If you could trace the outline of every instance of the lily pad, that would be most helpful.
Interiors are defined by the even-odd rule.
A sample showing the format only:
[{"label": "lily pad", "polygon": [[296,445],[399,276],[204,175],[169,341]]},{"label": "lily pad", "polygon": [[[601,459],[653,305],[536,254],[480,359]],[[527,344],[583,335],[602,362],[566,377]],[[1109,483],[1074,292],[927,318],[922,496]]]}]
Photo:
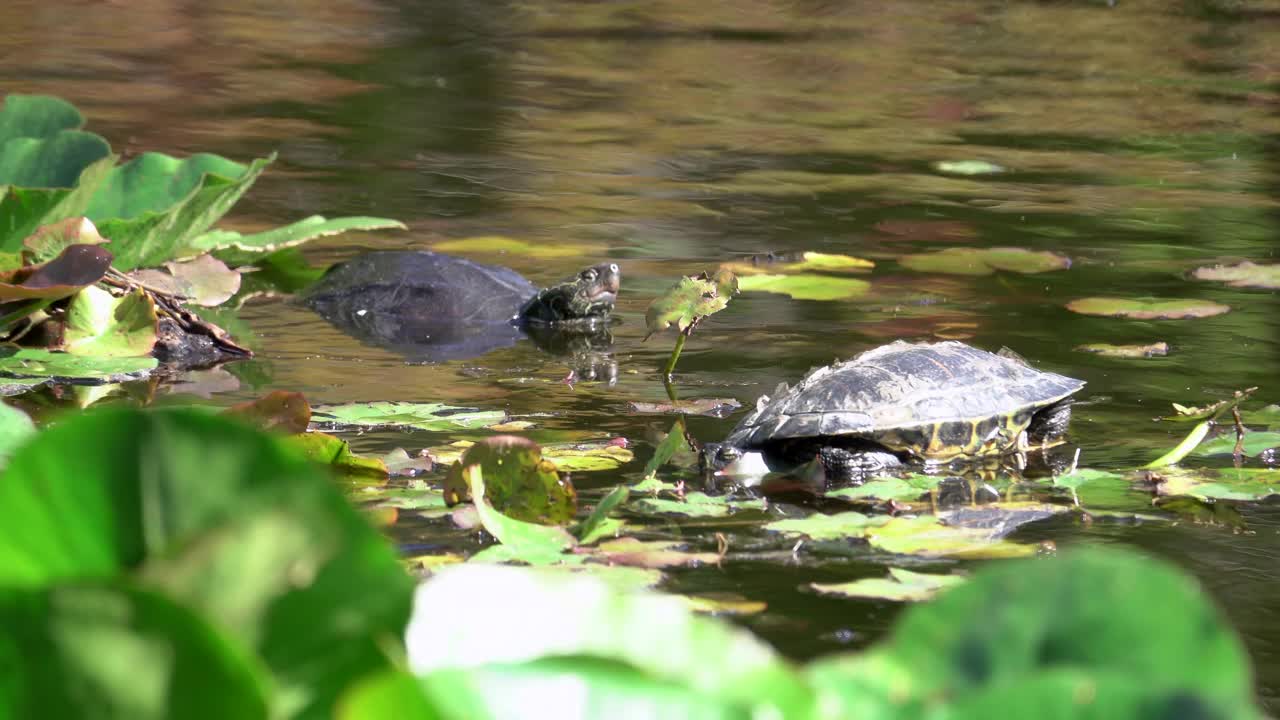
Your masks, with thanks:
[{"label": "lily pad", "polygon": [[738,279],[731,271],[719,270],[713,278],[705,273],[695,276],[684,277],[661,296],[652,302],[646,312],[646,323],[649,336],[673,325],[681,332],[685,332],[702,319],[725,308],[731,297],[738,292]]},{"label": "lily pad", "polygon": [[80,216],[71,218],[39,227],[31,236],[24,239],[22,255],[32,263],[42,263],[56,258],[73,245],[95,245],[107,242],[100,234],[94,224],[88,218]]},{"label": "lily pad", "polygon": [[468,468],[481,467],[488,494],[486,498],[496,511],[516,520],[551,525],[565,525],[576,515],[577,499],[572,483],[559,475],[555,464],[543,458],[540,447],[530,440],[516,436],[496,436],[474,443],[450,468],[444,483],[444,498],[449,505],[456,505],[468,499],[469,485]]},{"label": "lily pad", "polygon": [[1132,299],[1097,297],[1090,297],[1069,302],[1066,306],[1071,311],[1082,314],[1144,320],[1163,319],[1181,319],[1204,318],[1218,315],[1231,311],[1229,306],[1209,301],[1189,299],[1136,298]]},{"label": "lily pad", "polygon": [[404,427],[439,432],[448,432],[462,430],[482,429],[505,421],[507,417],[504,411],[482,410],[450,406],[442,403],[417,403],[390,401],[371,402],[313,407],[313,421],[324,426],[373,428]]},{"label": "lily pad", "polygon": [[741,406],[741,402],[731,398],[699,398],[690,400],[678,400],[667,402],[641,402],[635,401],[627,403],[630,412],[642,414],[668,414],[675,413],[685,415],[700,415],[716,417],[724,417]]},{"label": "lily pad", "polygon": [[898,602],[917,602],[931,599],[943,590],[964,583],[967,578],[961,575],[941,575],[914,572],[898,568],[889,568],[890,578],[865,578],[850,582],[833,584],[811,583],[810,587],[822,594],[862,598],[888,600]]},{"label": "lily pad", "polygon": [[[634,453],[616,440],[599,440],[592,441],[548,443],[541,446],[542,457],[553,461],[559,470],[569,472],[607,471],[618,468],[634,459]],[[426,452],[436,463],[447,464],[457,461],[475,442],[466,440],[459,440],[447,445],[428,448]],[[496,425],[488,428],[494,430],[505,430],[504,426]]]},{"label": "lily pad", "polygon": [[1076,346],[1075,351],[1096,354],[1106,357],[1135,359],[1140,358],[1163,357],[1169,353],[1169,345],[1163,341],[1144,345],[1118,345],[1106,343],[1095,343]]},{"label": "lily pad", "polygon": [[17,348],[0,346],[0,377],[11,378],[32,378],[47,379],[56,382],[70,382],[80,384],[98,384],[123,382],[147,377],[158,365],[158,361],[150,357],[107,357],[81,356],[33,348]]},{"label": "lily pad", "polygon": [[55,259],[41,264],[28,266],[0,274],[0,302],[31,299],[56,300],[70,296],[100,280],[111,266],[112,254],[101,247],[79,244],[66,247]]},{"label": "lily pad", "polygon": [[1226,266],[1221,265],[1198,268],[1192,272],[1192,277],[1201,280],[1224,282],[1230,286],[1269,289],[1280,289],[1280,264],[1260,265],[1247,260],[1234,265]]},{"label": "lily pad", "polygon": [[723,263],[721,267],[730,270],[740,277],[747,275],[765,274],[769,275],[818,272],[823,273],[844,273],[865,271],[876,266],[873,261],[847,255],[822,253],[807,251],[797,255],[759,258],[754,257],[747,261],[738,261]]},{"label": "lily pad", "polygon": [[778,521],[765,525],[764,529],[795,535],[805,535],[814,540],[836,540],[861,539],[886,552],[934,557],[1009,557],[1030,555],[1036,552],[1035,546],[1016,544],[1001,540],[998,533],[981,528],[948,526],[934,516],[904,517],[868,516],[854,511],[831,515],[815,514],[808,517]]},{"label": "lily pad", "polygon": [[1048,251],[1034,251],[1013,247],[997,247],[993,248],[949,248],[936,252],[902,256],[899,261],[903,266],[915,271],[978,276],[989,275],[997,271],[1004,271],[1025,274],[1035,274],[1068,269],[1072,263],[1068,257]]},{"label": "lily pad", "polygon": [[187,254],[197,255],[206,252],[215,253],[219,259],[233,266],[242,265],[256,262],[268,254],[296,246],[316,238],[335,235],[353,231],[368,231],[390,229],[407,229],[403,223],[391,219],[372,217],[346,217],[329,219],[317,214],[291,224],[261,232],[244,235],[233,231],[217,229],[208,232],[192,240]]},{"label": "lily pad", "polygon": [[[1249,431],[1244,434],[1243,443],[1243,453],[1247,456],[1254,456],[1268,449],[1280,447],[1280,432],[1274,431]],[[1237,439],[1232,431],[1217,436],[1201,443],[1194,449],[1194,454],[1202,456],[1225,455],[1233,455]]]},{"label": "lily pad", "polygon": [[379,459],[358,456],[351,451],[349,444],[344,440],[322,432],[308,432],[286,436],[284,443],[297,449],[310,460],[330,467],[347,479],[362,482],[384,482],[389,475],[386,465]]},{"label": "lily pad", "polygon": [[1260,468],[1169,468],[1152,475],[1156,492],[1160,496],[1187,496],[1208,501],[1222,500],[1255,501],[1280,494],[1280,470]]},{"label": "lily pad", "polygon": [[110,147],[106,140],[95,134],[78,130],[66,129],[45,137],[20,137],[9,139],[0,138],[0,186],[9,185],[30,188],[70,188],[76,184],[83,170],[94,163],[110,156]]},{"label": "lily pad", "polygon": [[684,543],[669,541],[643,541],[628,536],[600,543],[589,557],[594,560],[612,565],[617,565],[655,569],[713,564],[718,564],[721,559],[716,552],[689,552],[682,549]]},{"label": "lily pad", "polygon": [[178,283],[181,290],[180,294],[186,297],[188,303],[209,307],[220,305],[236,294],[241,284],[241,274],[231,270],[222,262],[206,254],[189,261],[179,263],[175,262],[166,263],[165,267]]},{"label": "lily pad", "polygon": [[734,500],[724,496],[711,496],[701,492],[689,492],[680,500],[653,498],[642,498],[634,501],[630,507],[633,511],[648,514],[675,514],[690,517],[725,517],[741,510],[764,510],[766,506],[763,500]]},{"label": "lily pad", "polygon": [[891,477],[883,478],[873,478],[859,486],[842,488],[824,493],[828,497],[850,500],[905,501],[914,501],[934,488],[945,478],[941,476],[917,474],[912,474],[904,478]]},{"label": "lily pad", "polygon": [[488,495],[484,479],[483,464],[475,463],[461,467],[459,472],[470,494],[474,499],[474,507],[486,531],[501,543],[508,557],[532,564],[543,564],[561,561],[563,553],[576,545],[576,539],[561,526],[522,521],[498,511],[486,499]]},{"label": "lily pad", "polygon": [[866,294],[872,285],[868,282],[860,279],[813,274],[780,275],[775,274],[740,276],[738,287],[743,292],[764,292],[789,296],[794,299],[820,301],[846,299],[860,296]]},{"label": "lily pad", "polygon": [[501,236],[480,236],[444,241],[432,244],[432,249],[440,252],[465,254],[470,253],[511,254],[544,259],[553,258],[590,256],[601,252],[602,248],[595,245],[579,244],[556,241],[548,241],[537,243]]},{"label": "lily pad", "polygon": [[996,174],[1006,172],[1006,168],[993,162],[981,160],[961,160],[957,161],[936,161],[932,166],[935,170],[941,173],[966,176],[974,176]]},{"label": "lily pad", "polygon": [[42,226],[83,215],[96,189],[111,170],[117,158],[112,154],[91,164],[80,172],[78,180],[73,188],[48,189],[0,185],[0,252],[12,253],[20,250],[23,242]]},{"label": "lily pad", "polygon": [[404,448],[395,448],[381,458],[392,477],[415,477],[432,470],[435,464],[430,456],[424,452],[411,456]]},{"label": "lily pad", "polygon": [[23,411],[0,402],[0,466],[3,466],[4,462],[16,447],[21,445],[27,438],[36,432],[34,424]]},{"label": "lily pad", "polygon": [[6,95],[0,107],[0,143],[17,138],[42,138],[51,137],[62,131],[80,129],[84,124],[84,117],[75,106],[65,100],[54,96],[19,94],[15,93]]},{"label": "lily pad", "polygon": [[67,309],[64,336],[64,347],[68,354],[106,358],[146,356],[151,352],[157,339],[157,317],[155,307],[150,296],[138,289],[118,298],[95,285],[85,288],[75,295]]}]

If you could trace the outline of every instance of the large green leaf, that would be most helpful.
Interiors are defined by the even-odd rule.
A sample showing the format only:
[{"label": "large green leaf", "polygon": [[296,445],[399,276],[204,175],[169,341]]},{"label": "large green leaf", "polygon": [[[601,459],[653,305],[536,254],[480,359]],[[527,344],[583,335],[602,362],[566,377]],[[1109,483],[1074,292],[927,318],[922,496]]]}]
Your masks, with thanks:
[{"label": "large green leaf", "polygon": [[97,224],[102,235],[111,239],[108,247],[116,255],[116,269],[129,270],[142,266],[156,266],[173,259],[200,254],[195,242],[239,200],[276,156],[255,160],[246,167],[215,155],[201,154],[182,160],[156,153],[148,153],[112,171],[93,199],[87,213]]},{"label": "large green leaf", "polygon": [[100,357],[131,357],[149,355],[156,341],[157,318],[155,306],[150,296],[138,289],[118,298],[96,286],[90,286],[77,293],[67,308],[64,341],[67,353]]},{"label": "large green leaf", "polygon": [[[998,689],[1013,694],[1018,686],[1052,673],[1078,671],[1105,679],[1131,681],[1147,700],[1158,703],[1178,695],[1204,709],[1199,717],[1237,717],[1251,710],[1252,684],[1248,662],[1241,643],[1190,578],[1163,564],[1132,553],[1111,550],[1077,550],[1059,558],[993,566],[928,605],[912,607],[898,623],[888,649],[902,666],[911,667],[923,694],[951,698]],[[1128,717],[1122,712],[1097,717]]]},{"label": "large green leaf", "polygon": [[410,667],[418,674],[491,665],[523,663],[559,656],[576,656],[625,663],[654,680],[686,688],[715,701],[754,711],[756,717],[804,717],[810,709],[810,693],[789,666],[769,647],[749,633],[719,619],[696,616],[682,599],[644,591],[623,591],[589,575],[553,575],[522,568],[468,565],[446,568],[419,588],[406,638]]},{"label": "large green leaf", "polygon": [[0,482],[0,585],[38,587],[74,578],[132,575],[205,613],[263,659],[281,690],[275,714],[327,718],[332,701],[353,678],[388,666],[386,650],[395,646],[408,615],[411,584],[391,549],[347,502],[323,472],[266,435],[235,422],[191,409],[153,412],[119,410],[85,414],[48,429],[14,455]]},{"label": "large green leaf", "polygon": [[110,147],[104,139],[95,134],[79,131],[64,131],[48,139],[18,138],[0,144],[0,184],[39,188],[66,188],[75,185],[82,171],[90,165],[110,155]]},{"label": "large green leaf", "polygon": [[269,253],[292,247],[319,237],[329,236],[357,230],[364,231],[387,229],[408,229],[403,223],[390,219],[371,217],[348,217],[329,219],[317,214],[296,222],[262,232],[246,235],[226,230],[213,230],[195,239],[190,247],[195,252],[217,252],[218,257],[232,266],[251,263]]},{"label": "large green leaf", "polygon": [[49,138],[62,131],[80,129],[84,123],[83,115],[69,102],[53,96],[8,94],[0,108],[0,144],[16,138]]},{"label": "large green leaf", "polygon": [[24,188],[0,185],[0,252],[15,253],[21,251],[23,241],[41,226],[83,215],[99,185],[111,170],[117,158],[110,155],[91,164],[80,172],[75,188]]},{"label": "large green leaf", "polygon": [[83,718],[133,720],[176,718],[219,720],[267,718],[265,683],[254,662],[218,631],[189,610],[155,593],[116,583],[79,582],[38,589],[0,591],[0,667],[4,668],[4,682],[0,684],[0,716],[15,718]]},{"label": "large green leaf", "polygon": [[105,357],[81,356],[35,348],[22,348],[0,345],[0,378],[34,379],[50,379],[60,382],[73,382],[79,384],[97,384],[122,382],[144,378],[158,366],[158,361],[151,357]]},{"label": "large green leaf", "polygon": [[417,403],[390,401],[370,402],[339,405],[319,406],[313,408],[313,421],[322,426],[351,427],[404,427],[433,431],[451,431],[483,428],[504,422],[507,416],[504,411],[485,411],[454,407],[439,403]]}]

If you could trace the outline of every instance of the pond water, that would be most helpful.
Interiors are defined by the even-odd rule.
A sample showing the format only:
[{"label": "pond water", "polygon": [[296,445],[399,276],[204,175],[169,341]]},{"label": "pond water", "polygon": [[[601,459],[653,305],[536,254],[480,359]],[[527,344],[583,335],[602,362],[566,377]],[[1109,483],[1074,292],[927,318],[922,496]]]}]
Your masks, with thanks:
[{"label": "pond water", "polygon": [[[588,263],[611,258],[625,273],[613,348],[618,380],[566,382],[566,362],[525,342],[469,360],[424,365],[355,341],[285,298],[254,298],[239,313],[259,356],[233,366],[214,402],[232,403],[275,389],[302,390],[314,404],[381,399],[437,401],[536,416],[538,439],[620,435],[630,440],[638,459],[617,471],[575,476],[586,499],[619,482],[634,482],[670,418],[628,413],[627,402],[665,398],[658,372],[674,341],[668,334],[645,339],[645,307],[680,276],[756,253],[810,251],[855,255],[876,262],[864,295],[825,302],[746,292],[699,328],[684,351],[675,380],[682,397],[732,397],[745,404],[809,369],[896,339],[957,338],[993,350],[1007,345],[1039,367],[1087,380],[1071,430],[1083,467],[1129,471],[1175,445],[1190,425],[1151,422],[1174,402],[1201,405],[1254,385],[1265,403],[1280,402],[1280,318],[1275,291],[1192,280],[1195,267],[1241,261],[1274,262],[1280,234],[1280,6],[1273,2],[918,2],[500,3],[359,1],[54,3],[17,0],[0,7],[0,79],[6,91],[58,94],[77,104],[119,151],[212,152],[243,159],[277,150],[281,157],[231,218],[238,228],[258,228],[315,214],[386,216],[405,221],[410,231],[327,238],[305,247],[313,263],[333,262],[366,248],[423,248],[457,237],[506,236],[569,251],[552,257],[471,253],[475,259],[512,266],[539,284],[560,279]],[[1109,522],[1052,521],[1018,531],[1019,540],[1136,545],[1194,572],[1239,627],[1254,658],[1260,694],[1270,713],[1280,712],[1279,511],[1264,503],[1241,506],[1245,529],[1180,520]],[[751,551],[762,533],[674,518],[652,530],[714,551],[716,529],[731,537],[724,566],[671,571],[666,588],[697,593],[731,592],[769,606],[741,621],[800,659],[872,641],[890,626],[898,605],[818,597],[802,586],[879,574],[890,559],[868,553],[837,561],[808,557],[785,563]],[[903,256],[961,247],[1013,247],[1064,254],[1069,270],[971,275],[912,270]],[[1209,318],[1149,321],[1077,315],[1063,305],[1087,296],[1187,298],[1228,304],[1230,312]],[[388,532],[407,547],[464,546],[476,540],[443,522],[404,519]],[[450,439],[435,434],[378,432],[351,438],[358,451],[427,447]],[[1168,343],[1165,357],[1120,360],[1077,351],[1082,343]],[[721,439],[741,415],[690,419],[690,432],[702,441]],[[947,172],[937,162],[992,162],[1004,171],[974,176]],[[668,467],[659,477],[695,481],[688,471]]]}]

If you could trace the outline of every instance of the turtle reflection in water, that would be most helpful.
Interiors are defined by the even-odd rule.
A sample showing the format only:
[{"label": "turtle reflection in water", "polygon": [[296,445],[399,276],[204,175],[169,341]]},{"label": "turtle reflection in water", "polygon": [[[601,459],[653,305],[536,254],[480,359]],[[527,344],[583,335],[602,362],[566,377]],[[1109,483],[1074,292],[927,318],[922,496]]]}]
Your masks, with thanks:
[{"label": "turtle reflection in water", "polygon": [[828,480],[857,480],[875,472],[907,463],[929,466],[974,464],[1056,442],[1065,434],[1070,418],[1070,396],[1082,388],[1084,381],[1034,369],[1017,357],[983,351],[958,342],[915,344],[900,341],[862,353],[848,361],[814,370],[792,389],[782,385],[772,397],[761,397],[755,410],[742,420],[723,443],[709,443],[703,451],[703,463],[711,469],[732,471],[731,464],[757,452],[771,470],[787,470],[819,458]]},{"label": "turtle reflection in water", "polygon": [[619,290],[620,274],[617,264],[605,263],[589,267],[559,283],[540,289],[511,269],[426,251],[381,251],[366,253],[332,268],[308,293],[304,301],[329,322],[362,341],[391,350],[415,361],[435,362],[471,358],[514,343],[527,334],[541,347],[553,353],[573,355],[577,364],[594,364],[599,355],[611,346],[610,317]]}]

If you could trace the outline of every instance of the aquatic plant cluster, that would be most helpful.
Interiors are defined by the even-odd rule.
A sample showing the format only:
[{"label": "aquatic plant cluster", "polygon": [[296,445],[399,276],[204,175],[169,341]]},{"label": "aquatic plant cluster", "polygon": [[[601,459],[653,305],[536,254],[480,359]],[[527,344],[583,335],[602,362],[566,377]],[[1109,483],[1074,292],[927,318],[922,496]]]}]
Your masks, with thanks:
[{"label": "aquatic plant cluster", "polygon": [[[125,381],[163,382],[169,367],[227,361],[250,354],[225,311],[255,292],[297,293],[313,285],[323,271],[303,264],[295,246],[331,233],[403,227],[386,218],[315,218],[249,235],[214,227],[272,160],[242,165],[210,154],[178,159],[149,152],[122,164],[73,107],[55,98],[9,95],[0,111],[0,396],[0,537],[0,652],[10,673],[0,692],[0,713],[13,717],[404,718],[608,717],[949,718],[1060,715],[1064,717],[1258,717],[1248,659],[1237,636],[1190,578],[1159,561],[1115,548],[1069,549],[1017,540],[1013,531],[1042,519],[1233,522],[1229,503],[1270,496],[1276,470],[1246,463],[1280,445],[1276,408],[1248,408],[1253,388],[1167,418],[1192,428],[1178,447],[1127,473],[1048,463],[1038,475],[1025,465],[1028,431],[1046,408],[1060,408],[1081,384],[961,345],[897,346],[815,374],[747,416],[778,419],[761,438],[810,441],[795,463],[752,471],[697,459],[685,416],[731,411],[733,401],[679,399],[673,374],[686,339],[741,292],[770,292],[813,301],[865,293],[869,260],[826,253],[738,260],[680,280],[648,307],[649,334],[675,329],[677,341],[661,374],[670,402],[635,404],[633,411],[677,415],[634,484],[580,492],[569,475],[616,469],[636,459],[621,438],[535,443],[533,421],[496,410],[386,401],[312,407],[299,392],[277,391],[234,407],[95,408],[37,428],[22,402],[54,387],[85,407],[130,393]],[[883,577],[809,585],[813,594],[913,602],[881,643],[799,664],[720,615],[758,611],[752,603],[655,591],[670,569],[733,563],[735,550],[721,534],[714,548],[655,530],[671,517],[743,521],[757,534],[751,552],[792,559],[869,550],[892,566]],[[870,433],[847,417],[816,430],[786,431],[790,408],[845,411],[854,403],[834,390],[868,391],[858,371],[887,357],[908,369],[926,361],[981,400],[1006,390],[974,368],[1023,383],[1027,391],[945,423],[910,405],[910,421],[876,419]],[[923,272],[1050,272],[1070,262],[1053,252],[957,249],[905,257],[902,265]],[[590,323],[573,323],[575,332],[599,342],[618,291],[618,266],[605,263],[559,285],[587,293]],[[466,539],[424,552],[398,552],[376,527],[402,514],[466,529]],[[1226,311],[1209,304],[1085,298],[1068,308],[1105,317],[1198,317]],[[456,438],[446,445],[373,457],[354,452],[342,435],[392,426]],[[839,474],[829,461],[831,437],[856,431],[906,463]],[[1197,270],[1196,279],[1241,284],[1274,282],[1273,266],[1242,265]],[[1021,557],[966,573],[929,572],[930,560]],[[506,303],[548,298],[517,275],[479,268],[514,289]],[[878,385],[878,402],[914,400],[921,389]],[[1179,468],[1190,455],[1235,459],[1225,468]],[[550,299],[526,332],[564,319]],[[976,467],[972,457],[1019,458],[1017,467]],[[1090,352],[1149,354],[1151,347],[1099,346]],[[954,165],[939,172],[998,172],[999,168]],[[1065,424],[1039,441],[1046,456]],[[875,364],[890,377],[923,372]]]}]

